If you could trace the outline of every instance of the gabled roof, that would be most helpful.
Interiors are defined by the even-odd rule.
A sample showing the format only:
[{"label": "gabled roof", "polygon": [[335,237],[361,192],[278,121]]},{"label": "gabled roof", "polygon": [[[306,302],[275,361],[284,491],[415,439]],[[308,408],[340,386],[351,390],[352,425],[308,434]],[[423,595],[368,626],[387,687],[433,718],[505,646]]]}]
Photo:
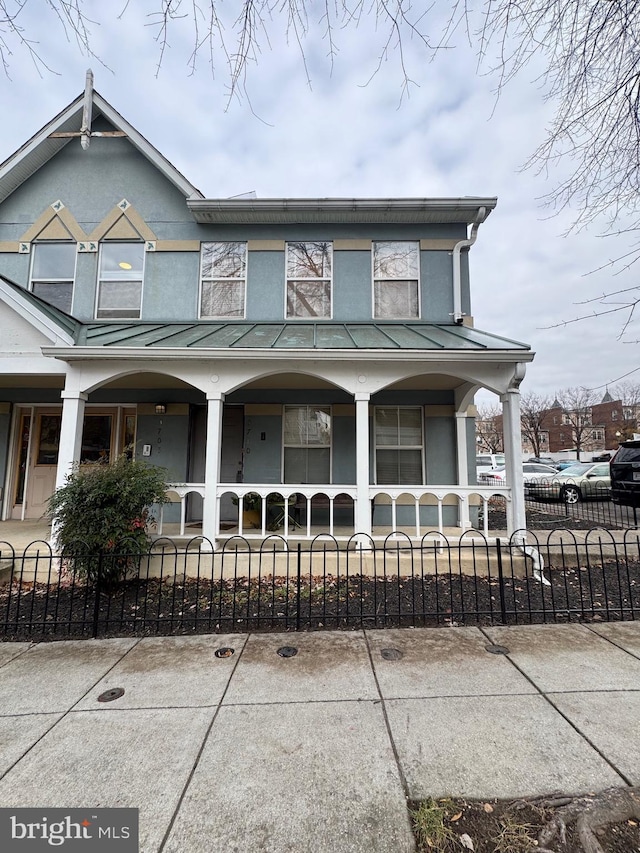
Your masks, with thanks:
[{"label": "gabled roof", "polygon": [[72,345],[80,334],[81,323],[70,316],[4,276],[0,275],[0,299],[12,308],[52,341],[68,345]]},{"label": "gabled roof", "polygon": [[[70,142],[73,138],[51,138],[51,133],[79,131],[81,126],[84,98],[84,94],[77,98],[22,146],[0,166],[0,204],[26,180]],[[93,117],[102,116],[106,119],[118,130],[123,131],[131,144],[144,156],[187,198],[203,199],[202,193],[194,186],[152,145],[103,98],[94,90],[92,94],[93,110]]]}]

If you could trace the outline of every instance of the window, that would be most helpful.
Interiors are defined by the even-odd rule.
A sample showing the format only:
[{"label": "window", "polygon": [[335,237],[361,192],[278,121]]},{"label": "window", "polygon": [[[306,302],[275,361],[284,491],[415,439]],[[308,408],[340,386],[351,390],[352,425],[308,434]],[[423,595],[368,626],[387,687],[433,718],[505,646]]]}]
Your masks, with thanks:
[{"label": "window", "polygon": [[604,438],[604,433],[602,429],[593,429],[592,434],[592,439],[595,441],[602,441]]},{"label": "window", "polygon": [[332,246],[330,242],[287,242],[286,265],[286,318],[303,318],[314,317],[331,318]]},{"label": "window", "polygon": [[201,247],[201,300],[200,313],[203,318],[243,318],[245,311],[245,301],[247,258],[247,242],[227,242],[204,242]]},{"label": "window", "polygon": [[71,242],[63,243],[43,243],[33,244],[30,288],[34,294],[54,306],[67,313],[71,313],[75,273],[76,255],[76,244]]},{"label": "window", "polygon": [[418,407],[377,407],[375,411],[375,442],[376,480],[377,484],[385,484],[410,485],[423,483],[423,438],[422,409]]},{"label": "window", "polygon": [[100,248],[99,278],[97,308],[96,313],[97,318],[112,319],[140,319],[144,262],[144,244],[134,242],[126,243],[104,242]]},{"label": "window", "polygon": [[401,318],[419,318],[419,243],[411,241],[386,241],[373,243],[374,317],[378,319]]},{"label": "window", "polygon": [[614,409],[611,412],[611,420],[617,420],[618,418],[618,410]]},{"label": "window", "polygon": [[284,482],[305,484],[310,483],[331,483],[331,412],[329,407],[303,406],[284,406]]}]

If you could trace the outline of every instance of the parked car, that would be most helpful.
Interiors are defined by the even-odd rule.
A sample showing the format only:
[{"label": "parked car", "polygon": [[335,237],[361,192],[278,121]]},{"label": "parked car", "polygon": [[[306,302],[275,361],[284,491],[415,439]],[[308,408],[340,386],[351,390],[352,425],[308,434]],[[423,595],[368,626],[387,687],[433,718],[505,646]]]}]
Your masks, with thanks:
[{"label": "parked car", "polygon": [[600,500],[609,499],[611,482],[609,463],[584,463],[576,462],[550,478],[525,483],[525,496],[531,499],[544,500],[562,500],[569,504],[574,504],[582,500],[593,499]]},{"label": "parked car", "polygon": [[571,466],[575,464],[577,460],[562,460],[564,461],[559,461],[555,463],[555,467],[557,471],[562,471]]},{"label": "parked car", "polygon": [[497,469],[505,466],[506,462],[504,453],[487,453],[485,454],[478,454],[476,457],[476,472],[478,477],[483,473],[490,473]]},{"label": "parked car", "polygon": [[610,464],[611,490],[611,498],[614,503],[625,506],[640,507],[640,441],[630,440],[621,443],[619,449],[614,456]]},{"label": "parked car", "polygon": [[542,456],[540,457],[530,457],[526,462],[533,463],[538,463],[547,465],[555,468],[557,464],[555,460],[550,457],[546,456]]},{"label": "parked car", "polygon": [[[529,461],[522,464],[524,481],[525,483],[540,479],[549,479],[557,474],[556,469],[550,466],[537,463],[533,463]],[[506,467],[503,466],[493,471],[482,473],[478,475],[478,481],[482,484],[500,484],[504,485],[506,482]]]}]

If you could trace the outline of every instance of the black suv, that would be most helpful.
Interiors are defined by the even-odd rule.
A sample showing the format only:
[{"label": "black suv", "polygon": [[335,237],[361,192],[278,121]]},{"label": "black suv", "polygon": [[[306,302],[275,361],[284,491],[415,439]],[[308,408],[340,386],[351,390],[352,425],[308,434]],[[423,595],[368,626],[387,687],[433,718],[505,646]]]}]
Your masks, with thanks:
[{"label": "black suv", "polygon": [[626,506],[640,507],[640,441],[636,440],[622,442],[610,464],[611,490],[611,498],[614,503]]}]

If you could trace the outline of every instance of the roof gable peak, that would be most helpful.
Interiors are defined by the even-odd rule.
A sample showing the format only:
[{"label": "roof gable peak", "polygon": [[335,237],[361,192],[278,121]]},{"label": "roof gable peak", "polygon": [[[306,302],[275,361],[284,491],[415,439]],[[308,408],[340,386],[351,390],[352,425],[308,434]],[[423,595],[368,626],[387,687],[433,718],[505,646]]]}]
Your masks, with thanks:
[{"label": "roof gable peak", "polygon": [[[90,90],[91,117],[87,124],[87,93],[80,95],[0,165],[0,204],[27,179],[50,160],[66,145],[74,139],[80,138],[84,148],[93,136],[110,137],[124,137],[182,193],[186,199],[203,199],[203,194],[192,184],[138,131],[117,112],[92,86]],[[116,129],[112,131],[91,131],[91,122],[101,115]]]}]

